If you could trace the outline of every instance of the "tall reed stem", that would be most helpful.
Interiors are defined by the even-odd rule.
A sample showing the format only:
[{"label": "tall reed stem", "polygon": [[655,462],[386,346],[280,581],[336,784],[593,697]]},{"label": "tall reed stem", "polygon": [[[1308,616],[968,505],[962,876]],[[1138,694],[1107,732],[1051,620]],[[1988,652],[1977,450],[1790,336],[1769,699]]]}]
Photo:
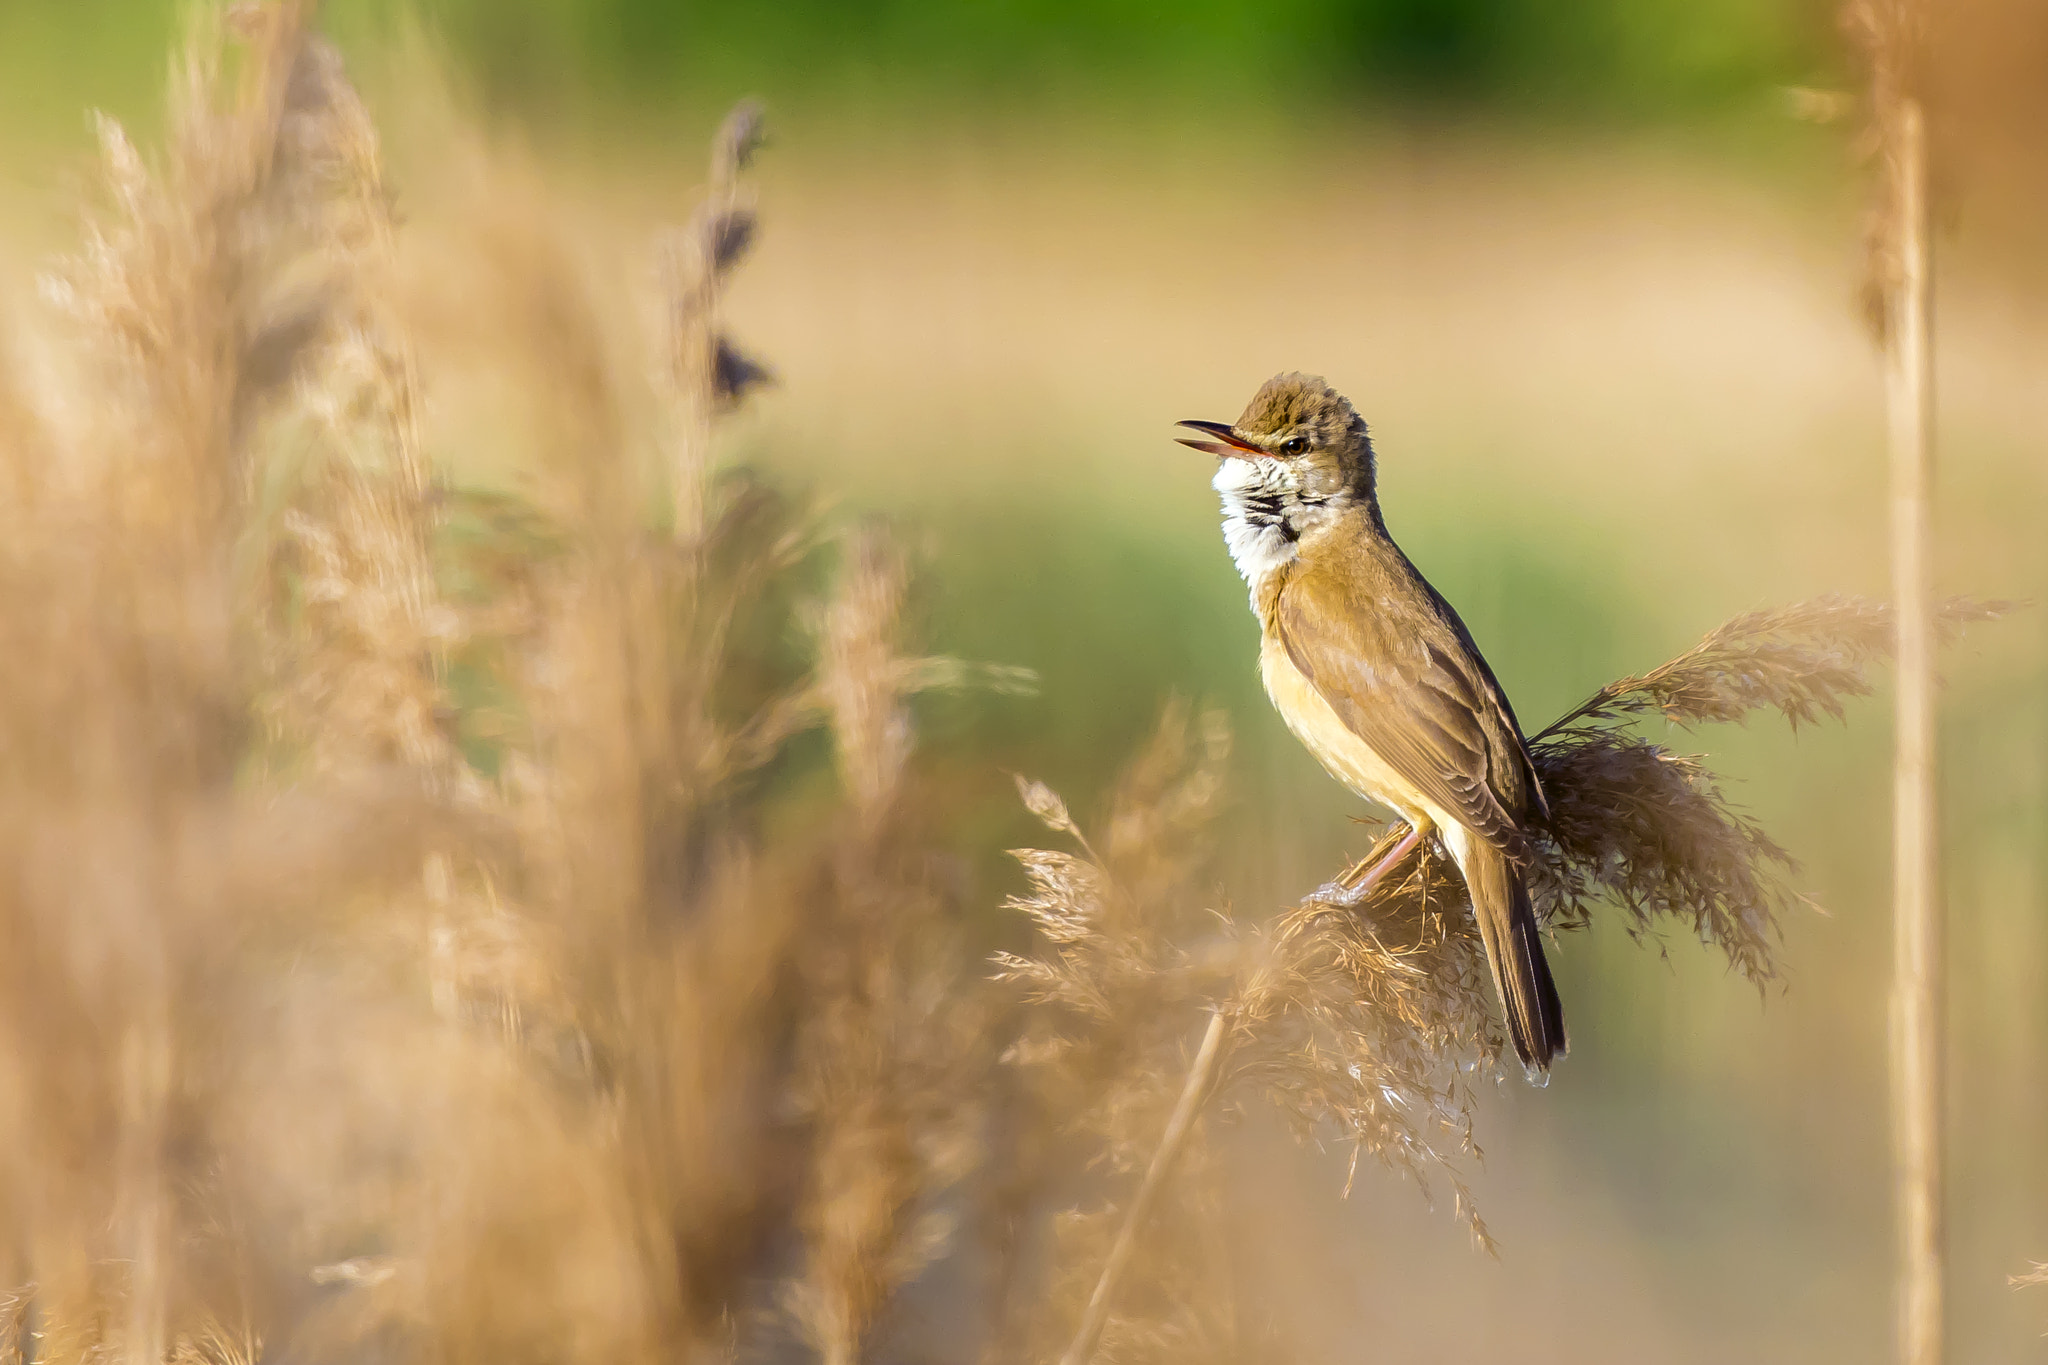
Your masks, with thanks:
[{"label": "tall reed stem", "polygon": [[1211,1018],[1172,1115],[1123,1220],[1073,1340],[1060,1365],[1087,1365],[1107,1324],[1117,1288],[1135,1250],[1137,1235],[1177,1161],[1213,1084],[1222,1054],[1227,1025],[1227,1011],[1217,1008]]},{"label": "tall reed stem", "polygon": [[1891,1006],[1893,1127],[1899,1246],[1899,1356],[1904,1365],[1939,1365],[1943,1358],[1945,1236],[1942,1206],[1943,925],[1938,883],[1935,636],[1930,537],[1932,358],[1930,335],[1931,279],[1929,267],[1926,128],[1921,104],[1907,96],[1891,118],[1886,151],[1894,202],[1889,206],[1897,263],[1887,307],[1886,377],[1891,474],[1891,545],[1896,603],[1898,676],[1895,767],[1894,982]]},{"label": "tall reed stem", "polygon": [[[1128,1207],[1070,1347],[1061,1358],[1060,1365],[1088,1365],[1108,1321],[1115,1295],[1135,1249],[1137,1237],[1174,1166],[1214,1085],[1221,1062],[1231,1006],[1214,1010],[1181,1092],[1139,1188]],[[1357,904],[1416,845],[1422,831],[1412,828],[1381,855],[1342,878],[1351,904]]]}]

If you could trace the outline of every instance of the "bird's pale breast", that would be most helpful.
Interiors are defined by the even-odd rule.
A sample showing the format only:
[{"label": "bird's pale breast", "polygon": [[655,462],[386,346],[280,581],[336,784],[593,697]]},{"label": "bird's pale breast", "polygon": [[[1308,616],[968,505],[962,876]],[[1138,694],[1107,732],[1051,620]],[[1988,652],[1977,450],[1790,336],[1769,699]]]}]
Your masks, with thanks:
[{"label": "bird's pale breast", "polygon": [[1434,806],[1395,772],[1365,741],[1350,729],[1294,663],[1277,633],[1268,629],[1262,639],[1260,666],[1266,691],[1288,727],[1330,773],[1357,794],[1390,809],[1417,828],[1429,823],[1440,828],[1458,823]]}]

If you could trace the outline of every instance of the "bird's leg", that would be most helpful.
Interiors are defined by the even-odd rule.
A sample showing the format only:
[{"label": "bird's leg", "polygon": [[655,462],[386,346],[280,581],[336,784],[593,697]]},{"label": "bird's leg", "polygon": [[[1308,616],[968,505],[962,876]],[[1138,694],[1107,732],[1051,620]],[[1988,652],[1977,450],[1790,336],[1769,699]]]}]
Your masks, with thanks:
[{"label": "bird's leg", "polygon": [[1315,903],[1343,909],[1354,909],[1363,902],[1377,883],[1419,843],[1425,831],[1420,827],[1411,825],[1406,833],[1382,856],[1374,860],[1363,860],[1337,879],[1321,887],[1308,898]]}]

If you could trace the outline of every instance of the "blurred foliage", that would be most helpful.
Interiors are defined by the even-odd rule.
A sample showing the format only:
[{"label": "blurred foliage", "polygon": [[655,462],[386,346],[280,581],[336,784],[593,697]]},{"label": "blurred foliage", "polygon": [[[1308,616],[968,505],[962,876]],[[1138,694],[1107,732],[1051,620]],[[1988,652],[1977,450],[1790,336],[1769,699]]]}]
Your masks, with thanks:
[{"label": "blurred foliage", "polygon": [[[345,42],[384,30],[413,10],[445,36],[495,105],[553,110],[570,103],[715,103],[744,88],[788,106],[856,94],[892,100],[969,93],[997,106],[1057,94],[1105,100],[1153,100],[1172,90],[1197,98],[1448,104],[1630,116],[1692,113],[1812,76],[1827,63],[1833,36],[1828,7],[1806,0],[1701,0],[1683,5],[1614,0],[1184,0],[998,0],[938,5],[911,0],[785,0],[777,5],[655,0],[329,0],[326,23]],[[73,115],[81,77],[118,107],[132,90],[139,112],[180,8],[175,0],[7,0],[0,13],[0,97],[16,114]]]},{"label": "blurred foliage", "polygon": [[633,0],[437,0],[432,9],[498,92],[513,94],[544,88],[564,75],[563,52],[574,52],[586,78],[614,79],[642,93],[742,78],[785,86],[788,95],[849,83],[915,92],[921,87],[967,87],[1001,99],[1055,88],[1144,93],[1173,80],[1227,81],[1230,92],[1343,98],[1428,97],[1651,110],[1697,105],[1810,74],[1829,36],[1825,7],[1774,0],[1705,0],[1689,5],[1645,5],[1636,0],[1583,0],[1567,5],[1530,0],[1192,0],[1169,6],[1154,0],[1004,0],[938,5],[911,0],[791,0],[774,5]]}]

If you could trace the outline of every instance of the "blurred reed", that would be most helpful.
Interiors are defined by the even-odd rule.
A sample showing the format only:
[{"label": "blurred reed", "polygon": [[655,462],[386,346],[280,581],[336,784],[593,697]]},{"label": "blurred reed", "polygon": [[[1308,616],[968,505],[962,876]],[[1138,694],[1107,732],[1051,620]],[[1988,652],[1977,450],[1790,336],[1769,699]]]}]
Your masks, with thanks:
[{"label": "blurred reed", "polygon": [[1874,146],[1878,185],[1869,216],[1866,311],[1883,350],[1890,473],[1890,542],[1899,678],[1895,709],[1893,868],[1894,965],[1891,1004],[1892,1131],[1898,1247],[1898,1352],[1905,1365],[1939,1365],[1945,1357],[1947,1232],[1943,1113],[1946,1102],[1946,919],[1941,890],[1937,764],[1938,730],[1932,504],[1934,474],[1932,206],[1925,59],[1929,17],[1917,0],[1850,0],[1841,13],[1869,66],[1869,142]]},{"label": "blurred reed", "polygon": [[[953,1220],[937,1204],[976,1162],[976,1081],[993,1061],[992,1012],[957,934],[960,889],[933,860],[909,780],[912,695],[937,687],[1020,685],[1021,675],[907,653],[902,617],[909,565],[878,528],[847,537],[817,609],[799,603],[835,555],[817,520],[757,482],[712,473],[710,427],[766,375],[723,336],[717,297],[753,233],[741,179],[758,140],[759,113],[742,109],[719,135],[706,207],[662,252],[655,326],[616,309],[517,169],[490,166],[465,228],[473,268],[507,318],[484,358],[535,384],[534,496],[447,486],[430,465],[423,356],[375,128],[306,6],[280,3],[201,16],[172,84],[168,146],[154,164],[103,123],[105,207],[49,290],[61,319],[22,337],[0,385],[7,478],[5,751],[4,1209],[5,1358],[248,1361],[282,1350],[320,1359],[377,1347],[433,1359],[729,1356],[741,1332],[789,1322],[831,1359],[855,1359],[900,1288],[947,1246]],[[830,800],[763,780],[799,734],[824,729],[844,782]],[[809,621],[805,658],[776,648]]]}]

